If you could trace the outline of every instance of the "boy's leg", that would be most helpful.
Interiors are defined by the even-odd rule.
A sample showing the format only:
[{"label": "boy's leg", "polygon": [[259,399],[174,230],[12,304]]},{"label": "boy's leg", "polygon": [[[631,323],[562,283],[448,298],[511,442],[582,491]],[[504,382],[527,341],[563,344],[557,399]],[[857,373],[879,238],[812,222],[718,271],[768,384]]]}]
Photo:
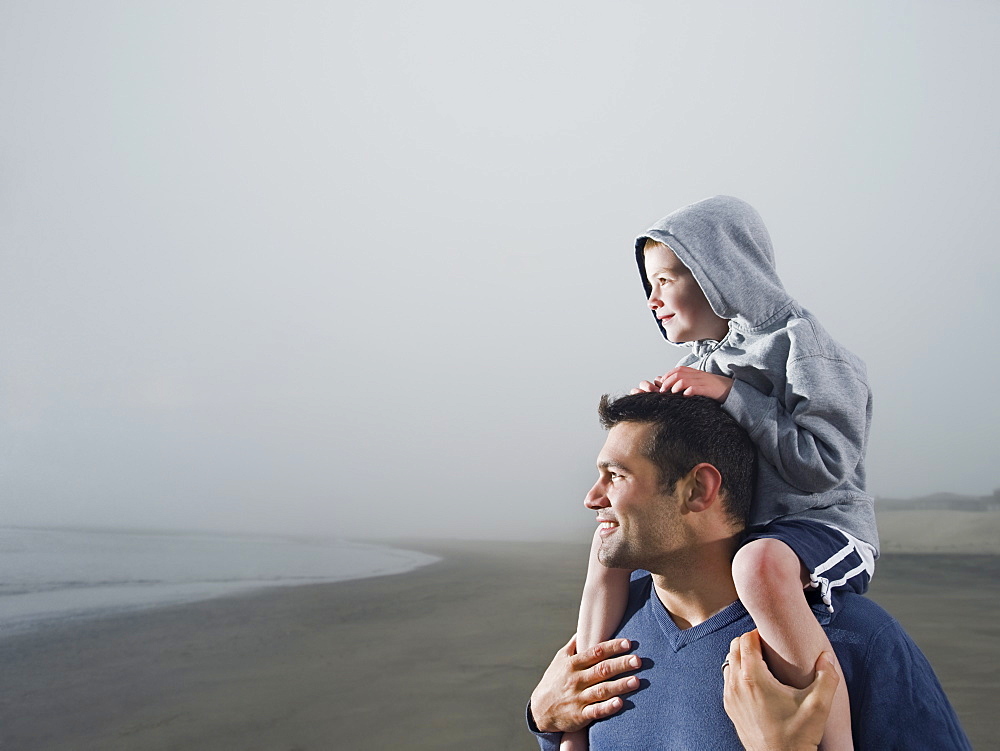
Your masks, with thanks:
[{"label": "boy's leg", "polygon": [[[577,651],[580,652],[610,638],[620,623],[627,605],[630,571],[623,569],[609,569],[598,561],[598,551],[601,543],[599,532],[595,532],[591,548],[586,581],[584,587],[577,629]],[[587,729],[572,733],[565,733],[560,744],[560,751],[587,751],[589,746]]]},{"label": "boy's leg", "polygon": [[[797,688],[804,688],[812,681],[815,662],[821,652],[833,649],[804,596],[803,587],[810,583],[810,578],[796,553],[785,542],[772,538],[751,540],[737,552],[733,564],[734,581],[741,600],[756,624],[763,643],[765,659],[775,676],[782,682]],[[842,674],[820,748],[826,751],[853,749],[849,698]]]},{"label": "boy's leg", "polygon": [[573,732],[563,733],[559,747],[559,751],[589,751],[589,737],[587,728]]}]

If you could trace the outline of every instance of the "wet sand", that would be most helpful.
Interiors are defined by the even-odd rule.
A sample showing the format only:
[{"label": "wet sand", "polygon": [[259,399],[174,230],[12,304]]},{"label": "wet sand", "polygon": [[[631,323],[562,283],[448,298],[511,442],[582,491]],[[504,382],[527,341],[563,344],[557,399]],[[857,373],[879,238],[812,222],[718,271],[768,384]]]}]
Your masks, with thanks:
[{"label": "wet sand", "polygon": [[[406,546],[443,556],[445,560],[406,574],[347,582],[289,588],[73,623],[0,639],[0,749],[12,750],[156,749],[307,751],[326,749],[536,749],[522,722],[524,703],[545,666],[572,631],[588,546],[565,544],[423,542]],[[1000,729],[1000,556],[884,554],[870,595],[901,621],[930,659],[976,748],[994,748]]]}]

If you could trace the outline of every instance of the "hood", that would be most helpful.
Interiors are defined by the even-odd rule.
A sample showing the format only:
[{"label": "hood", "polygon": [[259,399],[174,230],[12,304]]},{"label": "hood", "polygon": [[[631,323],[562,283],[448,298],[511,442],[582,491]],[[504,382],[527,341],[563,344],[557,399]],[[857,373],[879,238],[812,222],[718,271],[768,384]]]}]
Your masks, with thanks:
[{"label": "hood", "polygon": [[[759,214],[746,202],[729,196],[716,196],[684,207],[663,218],[635,241],[636,260],[647,298],[652,290],[644,272],[643,247],[647,238],[667,245],[691,272],[717,315],[735,322],[739,327],[752,330],[768,325],[785,312],[794,301],[785,290],[775,270],[774,258],[769,234]],[[657,322],[658,327],[666,339],[666,334]]]}]

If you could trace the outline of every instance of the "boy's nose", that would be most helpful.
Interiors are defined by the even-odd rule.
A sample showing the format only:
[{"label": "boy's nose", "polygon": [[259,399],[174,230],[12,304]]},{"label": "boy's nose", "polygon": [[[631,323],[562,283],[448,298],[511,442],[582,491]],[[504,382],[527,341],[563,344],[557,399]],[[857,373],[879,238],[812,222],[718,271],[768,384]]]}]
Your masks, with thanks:
[{"label": "boy's nose", "polygon": [[647,303],[649,308],[655,311],[663,306],[663,302],[657,297],[655,293],[651,293],[648,299]]}]

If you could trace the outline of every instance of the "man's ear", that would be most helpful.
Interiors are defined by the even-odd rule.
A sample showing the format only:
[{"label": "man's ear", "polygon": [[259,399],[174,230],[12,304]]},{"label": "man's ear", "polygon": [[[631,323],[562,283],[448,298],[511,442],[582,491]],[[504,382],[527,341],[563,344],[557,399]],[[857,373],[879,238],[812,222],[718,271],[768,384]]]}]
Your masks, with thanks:
[{"label": "man's ear", "polygon": [[687,507],[692,511],[705,511],[718,501],[721,488],[722,479],[721,474],[715,466],[708,463],[701,463],[691,469],[685,479],[686,481],[687,496],[684,500]]}]

